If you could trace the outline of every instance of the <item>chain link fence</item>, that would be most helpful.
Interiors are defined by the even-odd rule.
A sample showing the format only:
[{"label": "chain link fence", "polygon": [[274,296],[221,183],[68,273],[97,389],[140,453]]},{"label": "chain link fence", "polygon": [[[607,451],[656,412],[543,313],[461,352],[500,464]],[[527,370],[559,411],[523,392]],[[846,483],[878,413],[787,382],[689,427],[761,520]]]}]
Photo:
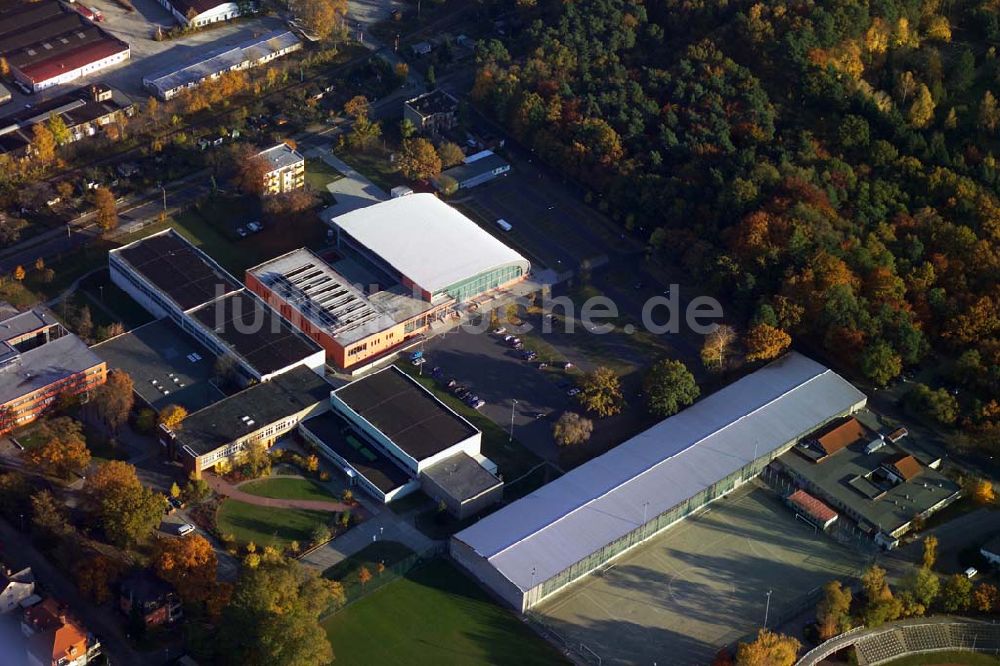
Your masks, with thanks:
[{"label": "chain link fence", "polygon": [[380,573],[373,565],[366,565],[372,577],[366,583],[362,583],[358,574],[360,569],[353,571],[343,580],[338,581],[342,585],[345,596],[345,603],[343,607],[328,610],[320,619],[324,619],[359,600],[373,593],[384,586],[406,575],[414,569],[443,554],[446,550],[446,545],[437,543],[423,552],[412,554],[390,565],[386,565]]}]

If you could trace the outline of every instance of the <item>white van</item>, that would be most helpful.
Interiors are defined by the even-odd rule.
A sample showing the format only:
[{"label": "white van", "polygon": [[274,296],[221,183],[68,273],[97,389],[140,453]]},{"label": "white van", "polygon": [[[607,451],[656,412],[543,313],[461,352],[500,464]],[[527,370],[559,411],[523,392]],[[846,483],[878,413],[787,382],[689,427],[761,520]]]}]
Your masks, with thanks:
[{"label": "white van", "polygon": [[501,218],[496,220],[496,225],[504,231],[508,232],[512,230],[512,225],[504,219]]},{"label": "white van", "polygon": [[192,525],[187,523],[183,523],[177,528],[177,532],[178,536],[185,536],[195,531],[195,527]]}]

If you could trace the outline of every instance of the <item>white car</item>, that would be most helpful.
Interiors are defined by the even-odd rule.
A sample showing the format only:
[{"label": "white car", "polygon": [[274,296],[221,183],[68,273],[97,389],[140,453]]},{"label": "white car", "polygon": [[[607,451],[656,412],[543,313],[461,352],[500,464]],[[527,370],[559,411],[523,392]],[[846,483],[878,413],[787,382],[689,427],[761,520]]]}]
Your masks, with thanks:
[{"label": "white car", "polygon": [[185,536],[195,531],[195,527],[193,525],[186,523],[180,525],[177,529],[177,536]]},{"label": "white car", "polygon": [[581,393],[581,389],[577,387],[573,387],[568,390],[567,393],[568,396],[573,397]]},{"label": "white car", "polygon": [[420,357],[415,359],[414,359],[410,362],[414,366],[420,366],[426,363],[426,358]]},{"label": "white car", "polygon": [[964,571],[964,575],[969,579],[974,578],[978,574],[978,570],[974,567],[969,567]]},{"label": "white car", "polygon": [[505,327],[498,327],[492,331],[493,334],[499,336],[506,334],[507,330]]}]

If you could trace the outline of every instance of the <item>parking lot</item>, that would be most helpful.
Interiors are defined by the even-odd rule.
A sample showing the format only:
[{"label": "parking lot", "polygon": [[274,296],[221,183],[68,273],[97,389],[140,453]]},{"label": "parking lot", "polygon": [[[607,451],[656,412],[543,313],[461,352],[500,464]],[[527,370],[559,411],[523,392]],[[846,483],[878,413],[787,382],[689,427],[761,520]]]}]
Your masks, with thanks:
[{"label": "parking lot", "polygon": [[485,402],[479,411],[506,430],[510,428],[513,407],[513,434],[520,442],[541,458],[557,462],[559,454],[551,435],[552,424],[564,410],[579,409],[566,391],[573,385],[573,378],[555,366],[540,371],[536,363],[524,360],[499,337],[491,334],[477,334],[457,329],[431,339],[424,345],[428,359],[423,371],[429,373],[434,366],[441,366],[444,380],[454,378],[458,383],[467,387]]},{"label": "parking lot", "polygon": [[602,238],[595,231],[601,224],[592,220],[595,213],[555,183],[550,188],[544,175],[524,165],[512,169],[509,173],[493,181],[462,192],[454,198],[456,204],[479,218],[481,223],[488,227],[501,218],[512,225],[511,231],[503,234],[503,238],[523,251],[527,250],[533,263],[558,271],[573,270],[586,261],[594,261],[607,253],[607,238]]},{"label": "parking lot", "polygon": [[860,573],[862,558],[801,522],[766,489],[750,484],[692,516],[598,572],[587,576],[540,606],[538,610],[544,623],[580,651],[599,656],[602,664],[708,664],[719,649],[752,633],[763,624],[766,610],[771,628],[786,614],[814,601],[809,595],[831,578],[845,579]]}]

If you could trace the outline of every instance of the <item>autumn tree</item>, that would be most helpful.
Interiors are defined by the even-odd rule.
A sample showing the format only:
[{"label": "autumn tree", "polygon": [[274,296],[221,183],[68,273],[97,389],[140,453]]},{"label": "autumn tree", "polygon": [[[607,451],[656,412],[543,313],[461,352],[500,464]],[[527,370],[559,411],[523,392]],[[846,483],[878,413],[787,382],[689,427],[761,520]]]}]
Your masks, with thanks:
[{"label": "autumn tree", "polygon": [[616,372],[607,366],[599,366],[582,378],[579,385],[580,392],[577,397],[579,402],[585,409],[602,417],[612,416],[621,412],[625,405],[620,378]]},{"label": "autumn tree", "polygon": [[157,540],[152,558],[151,565],[155,573],[165,581],[171,584],[185,603],[205,602],[212,593],[216,583],[217,565],[217,558],[211,543],[199,534],[190,534],[182,538]]},{"label": "autumn tree", "polygon": [[344,105],[344,113],[355,122],[362,118],[367,118],[370,105],[368,100],[365,96],[357,95],[348,100]]},{"label": "autumn tree", "polygon": [[746,360],[750,362],[771,360],[783,354],[791,344],[791,338],[784,330],[765,323],[760,323],[751,327],[746,334],[744,341],[747,351]]},{"label": "autumn tree", "polygon": [[920,83],[917,87],[914,100],[909,109],[907,117],[911,125],[916,128],[923,128],[929,125],[934,116],[935,104],[932,94],[926,84]]},{"label": "autumn tree", "polygon": [[894,596],[886,580],[885,570],[876,565],[868,567],[862,574],[861,581],[865,597],[865,604],[862,610],[862,618],[866,626],[873,627],[879,626],[885,622],[897,619],[903,612],[902,602]]},{"label": "autumn tree", "polygon": [[187,417],[188,413],[184,407],[176,404],[169,404],[160,411],[159,418],[159,423],[170,430],[178,430],[182,425],[183,420]]},{"label": "autumn tree", "polygon": [[14,279],[20,282],[24,280],[26,276],[26,271],[22,265],[17,265],[13,271],[13,275]]},{"label": "autumn tree", "polygon": [[852,593],[850,589],[843,587],[840,581],[833,580],[823,586],[823,595],[817,606],[817,622],[821,639],[826,640],[851,628],[850,608],[852,600]]},{"label": "autumn tree", "polygon": [[922,566],[924,568],[929,569],[933,568],[937,558],[938,539],[932,535],[927,535],[923,541]]},{"label": "autumn tree", "polygon": [[978,504],[982,505],[991,504],[995,501],[995,490],[991,481],[985,478],[977,477],[970,477],[964,484],[964,492]]},{"label": "autumn tree", "polygon": [[52,132],[45,123],[37,123],[32,126],[32,137],[31,148],[34,158],[39,162],[43,164],[50,164],[55,158],[55,153],[57,144]]},{"label": "autumn tree", "polygon": [[972,602],[972,589],[973,585],[970,579],[963,574],[957,573],[947,578],[945,583],[941,590],[939,601],[942,609],[948,612],[954,612],[967,610]]},{"label": "autumn tree", "polygon": [[725,364],[725,359],[729,355],[733,343],[736,339],[736,331],[729,325],[718,325],[715,330],[706,336],[701,352],[702,361],[707,368],[721,369]]},{"label": "autumn tree", "polygon": [[90,407],[111,431],[116,432],[125,424],[134,405],[134,388],[132,379],[128,373],[119,369],[113,369],[107,376],[106,382],[96,390],[90,403]]},{"label": "autumn tree", "polygon": [[103,604],[111,599],[113,587],[121,575],[123,570],[121,563],[101,553],[95,552],[77,561],[73,567],[74,576],[79,590],[97,604]]},{"label": "autumn tree", "polygon": [[234,186],[242,193],[253,196],[262,196],[265,191],[267,174],[271,171],[270,165],[255,147],[245,144],[237,144],[231,152],[232,162],[227,170],[230,175],[230,179]]},{"label": "autumn tree", "polygon": [[364,587],[371,581],[372,577],[370,570],[366,566],[362,566],[358,572],[358,580],[360,584]]},{"label": "autumn tree", "polygon": [[430,179],[440,174],[442,167],[442,161],[431,142],[423,137],[409,139],[404,141],[399,159],[400,172],[408,179],[421,181]]},{"label": "autumn tree", "polygon": [[117,204],[113,193],[107,187],[97,187],[93,193],[93,200],[95,208],[95,218],[98,225],[105,232],[113,230],[117,228],[119,222],[118,217]]},{"label": "autumn tree", "polygon": [[982,583],[976,586],[972,594],[971,605],[975,610],[984,613],[994,612],[1000,608],[1000,594],[997,587],[989,583]]},{"label": "autumn tree", "polygon": [[48,127],[53,136],[55,143],[59,146],[69,143],[72,139],[72,135],[63,118],[60,114],[54,113],[49,116]]},{"label": "autumn tree", "polygon": [[159,523],[163,512],[164,502],[163,496],[142,485],[137,477],[135,467],[121,461],[108,461],[99,466],[88,479],[84,489],[87,503],[109,540],[122,547],[131,546],[143,540]]},{"label": "autumn tree", "polygon": [[443,168],[448,168],[462,163],[465,158],[463,151],[458,145],[450,141],[444,141],[438,146],[437,151]]},{"label": "autumn tree", "polygon": [[34,494],[30,499],[31,511],[31,523],[33,530],[45,539],[53,542],[63,538],[72,532],[72,527],[68,521],[67,514],[64,506],[58,502],[52,492],[48,490],[43,490]]},{"label": "autumn tree", "polygon": [[394,65],[393,70],[395,76],[398,83],[401,85],[405,84],[409,75],[409,65],[404,62],[399,62]]},{"label": "autumn tree", "polygon": [[593,421],[573,412],[564,412],[553,426],[553,438],[559,446],[570,446],[588,441],[593,431]]},{"label": "autumn tree", "polygon": [[225,654],[227,663],[284,666],[321,666],[333,661],[333,653],[325,631],[319,623],[321,614],[342,607],[344,600],[343,587],[304,569],[293,560],[271,563],[264,559],[258,567],[242,571],[219,625],[218,641],[221,654]]},{"label": "autumn tree", "polygon": [[991,91],[987,90],[984,95],[979,107],[978,118],[979,126],[983,129],[990,133],[995,133],[1000,125],[1000,107],[996,98]]},{"label": "autumn tree", "polygon": [[793,666],[797,659],[798,653],[802,646],[800,642],[792,637],[772,632],[766,629],[759,629],[756,640],[749,643],[740,642],[737,649],[735,662],[736,666]]},{"label": "autumn tree", "polygon": [[700,394],[700,390],[692,374],[682,361],[663,359],[652,366],[645,376],[643,382],[643,390],[650,413],[658,417],[666,417],[677,413],[680,409],[693,403]]},{"label": "autumn tree", "polygon": [[938,596],[940,589],[940,581],[937,575],[928,568],[923,567],[911,572],[905,577],[902,583],[902,590],[918,603],[925,609],[929,607]]},{"label": "autumn tree", "polygon": [[326,39],[331,37],[337,29],[342,27],[348,4],[347,0],[290,0],[289,8],[309,33],[321,39]]},{"label": "autumn tree", "polygon": [[27,462],[41,471],[67,480],[72,474],[81,472],[90,464],[91,455],[86,445],[82,432],[82,426],[74,420],[67,417],[58,417],[41,426],[38,434],[43,440],[42,444],[27,450],[24,455]]}]

